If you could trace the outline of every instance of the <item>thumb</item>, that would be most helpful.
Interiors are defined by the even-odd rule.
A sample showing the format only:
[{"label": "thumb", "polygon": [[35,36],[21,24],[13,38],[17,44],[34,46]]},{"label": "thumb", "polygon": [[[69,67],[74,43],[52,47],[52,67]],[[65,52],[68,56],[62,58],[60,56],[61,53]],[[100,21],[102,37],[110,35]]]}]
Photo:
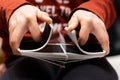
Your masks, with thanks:
[{"label": "thumb", "polygon": [[68,30],[71,31],[75,29],[78,25],[79,23],[78,19],[76,15],[73,15],[69,21],[68,24]]}]

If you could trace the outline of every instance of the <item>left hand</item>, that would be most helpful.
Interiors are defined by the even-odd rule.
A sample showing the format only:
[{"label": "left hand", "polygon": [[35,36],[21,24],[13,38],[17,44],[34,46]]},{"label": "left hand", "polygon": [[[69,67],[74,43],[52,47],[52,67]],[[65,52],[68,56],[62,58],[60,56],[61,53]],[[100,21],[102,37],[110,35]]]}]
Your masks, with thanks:
[{"label": "left hand", "polygon": [[89,37],[89,34],[92,34],[96,37],[100,44],[102,48],[102,49],[106,51],[106,55],[108,54],[110,50],[109,47],[109,38],[104,22],[97,16],[93,13],[88,11],[82,10],[79,10],[75,11],[70,20],[68,23],[68,28],[70,31],[76,29],[74,28],[78,27],[78,24],[80,24],[81,28],[79,32],[79,37],[80,35],[79,39],[79,43],[80,45],[84,45],[87,41]]}]

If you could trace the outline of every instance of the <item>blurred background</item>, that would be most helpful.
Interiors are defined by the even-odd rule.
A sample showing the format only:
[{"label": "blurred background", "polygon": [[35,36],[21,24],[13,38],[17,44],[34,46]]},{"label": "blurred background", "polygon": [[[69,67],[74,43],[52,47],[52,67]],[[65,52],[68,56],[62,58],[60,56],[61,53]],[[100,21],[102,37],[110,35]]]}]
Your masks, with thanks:
[{"label": "blurred background", "polygon": [[120,80],[120,0],[114,0],[114,2],[117,14],[117,17],[114,23],[110,29],[108,31],[110,38],[110,47],[111,45],[110,49],[111,47],[111,53],[108,55],[107,60],[109,61],[116,71],[118,75],[119,80]]},{"label": "blurred background", "polygon": [[120,53],[120,0],[114,0],[114,2],[117,14],[117,17],[114,23],[110,29],[108,31],[110,38],[111,52],[110,56],[111,55],[119,55]]}]

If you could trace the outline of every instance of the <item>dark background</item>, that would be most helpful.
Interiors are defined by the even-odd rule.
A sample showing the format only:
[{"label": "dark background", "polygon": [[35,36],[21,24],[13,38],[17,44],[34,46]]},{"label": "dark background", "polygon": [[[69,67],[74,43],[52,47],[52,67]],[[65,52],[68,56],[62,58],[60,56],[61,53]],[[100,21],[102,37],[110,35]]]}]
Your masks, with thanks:
[{"label": "dark background", "polygon": [[108,31],[110,39],[110,45],[111,51],[110,56],[113,55],[120,55],[120,0],[115,0],[114,2],[117,14],[117,17],[114,23],[110,29]]}]

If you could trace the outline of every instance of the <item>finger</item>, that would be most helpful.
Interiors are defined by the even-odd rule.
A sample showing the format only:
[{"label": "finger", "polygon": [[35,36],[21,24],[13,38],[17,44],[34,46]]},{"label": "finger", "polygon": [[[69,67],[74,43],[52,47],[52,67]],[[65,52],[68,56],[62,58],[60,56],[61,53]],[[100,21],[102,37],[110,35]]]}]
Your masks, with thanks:
[{"label": "finger", "polygon": [[11,36],[12,35],[15,28],[15,27],[17,20],[14,16],[14,19],[12,16],[12,21],[10,18],[9,23],[9,36]]},{"label": "finger", "polygon": [[39,10],[38,10],[37,14],[37,18],[41,21],[45,22],[52,23],[52,20],[47,13],[43,12]]},{"label": "finger", "polygon": [[41,40],[41,34],[38,23],[37,22],[36,18],[33,19],[28,22],[29,23],[28,28],[31,34],[33,39],[38,42]]},{"label": "finger", "polygon": [[79,23],[78,19],[76,15],[73,15],[69,21],[68,24],[68,30],[71,31],[75,29],[78,25]]},{"label": "finger", "polygon": [[[25,26],[27,22],[25,16],[22,14],[16,14],[18,15],[14,14],[13,14],[10,19],[9,22],[9,31],[10,35],[13,34],[14,30],[17,26],[21,26],[19,27],[24,26]],[[23,27],[24,29],[26,28],[24,27]],[[22,23],[22,24],[21,25],[21,23]]]},{"label": "finger", "polygon": [[[17,25],[14,29],[12,33],[10,32],[11,33],[10,38],[10,45],[12,49],[14,54],[18,54],[17,48],[18,49],[21,41],[24,35],[27,31],[23,25],[18,25],[20,26]],[[23,26],[23,27],[22,28],[22,26]]]},{"label": "finger", "polygon": [[[106,55],[109,54],[109,49],[110,51],[109,44],[109,39],[108,35],[106,31],[101,30],[100,33],[96,33],[95,35],[97,39],[101,45],[102,49],[106,51]],[[101,35],[101,33],[102,33],[102,34]]]},{"label": "finger", "polygon": [[[110,50],[109,43],[109,37],[106,29],[105,26],[102,25],[103,27],[98,29],[100,30],[98,32],[97,30],[93,33],[99,42],[102,48],[102,49],[106,51],[106,55],[109,54]],[[98,25],[97,27],[101,27],[101,25]]]},{"label": "finger", "polygon": [[81,28],[79,34],[79,40],[78,40],[80,45],[84,45],[87,41],[88,40],[90,31],[89,30],[89,25],[84,22],[81,22]]}]

